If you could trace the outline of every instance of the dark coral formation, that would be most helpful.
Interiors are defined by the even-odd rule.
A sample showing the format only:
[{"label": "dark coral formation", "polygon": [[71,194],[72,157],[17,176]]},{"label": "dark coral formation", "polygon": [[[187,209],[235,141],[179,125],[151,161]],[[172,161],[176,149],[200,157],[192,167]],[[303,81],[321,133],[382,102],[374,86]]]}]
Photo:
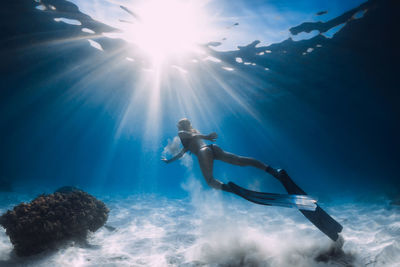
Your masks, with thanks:
[{"label": "dark coral formation", "polygon": [[59,245],[68,240],[84,240],[87,236],[89,231],[94,232],[104,225],[107,220],[109,211],[104,203],[87,193],[79,190],[73,190],[69,191],[64,190],[63,192],[57,192],[47,195],[41,195],[29,203],[22,203],[9,210],[0,217],[0,223],[5,229],[18,256],[27,256],[39,253],[45,250],[55,248]]}]

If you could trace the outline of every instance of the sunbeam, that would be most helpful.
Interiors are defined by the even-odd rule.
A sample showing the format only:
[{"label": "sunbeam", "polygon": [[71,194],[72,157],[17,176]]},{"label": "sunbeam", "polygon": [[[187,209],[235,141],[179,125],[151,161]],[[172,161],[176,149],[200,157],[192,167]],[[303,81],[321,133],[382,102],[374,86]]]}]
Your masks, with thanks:
[{"label": "sunbeam", "polygon": [[207,42],[211,38],[212,30],[210,17],[208,16],[202,3],[198,1],[188,1],[178,0],[158,1],[153,0],[151,1],[143,1],[139,4],[135,2],[135,6],[129,8],[121,6],[127,12],[132,15],[133,19],[132,24],[127,24],[124,28],[124,38],[140,47],[152,60],[155,65],[159,65],[165,60],[171,57],[181,57],[187,54],[199,51],[199,44]]}]

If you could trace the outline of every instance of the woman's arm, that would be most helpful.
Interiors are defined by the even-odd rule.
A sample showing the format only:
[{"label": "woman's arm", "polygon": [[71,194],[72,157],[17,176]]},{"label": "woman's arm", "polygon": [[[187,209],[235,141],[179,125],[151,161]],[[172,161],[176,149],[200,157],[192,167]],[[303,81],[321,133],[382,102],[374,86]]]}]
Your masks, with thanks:
[{"label": "woman's arm", "polygon": [[183,148],[179,153],[170,159],[162,158],[161,160],[165,162],[165,163],[169,163],[174,161],[182,157],[188,150],[187,148]]}]

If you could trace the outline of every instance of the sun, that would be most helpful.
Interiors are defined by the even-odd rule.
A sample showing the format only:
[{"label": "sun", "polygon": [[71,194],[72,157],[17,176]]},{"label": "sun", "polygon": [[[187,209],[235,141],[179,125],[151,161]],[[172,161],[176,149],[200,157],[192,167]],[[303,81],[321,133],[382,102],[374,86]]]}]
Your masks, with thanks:
[{"label": "sun", "polygon": [[129,41],[135,44],[142,50],[156,63],[160,63],[165,60],[172,57],[181,57],[189,53],[199,52],[199,44],[204,44],[211,38],[212,28],[210,25],[210,19],[205,12],[204,1],[176,0],[148,0],[135,7],[130,7],[129,12],[135,19],[127,29],[125,38]]}]

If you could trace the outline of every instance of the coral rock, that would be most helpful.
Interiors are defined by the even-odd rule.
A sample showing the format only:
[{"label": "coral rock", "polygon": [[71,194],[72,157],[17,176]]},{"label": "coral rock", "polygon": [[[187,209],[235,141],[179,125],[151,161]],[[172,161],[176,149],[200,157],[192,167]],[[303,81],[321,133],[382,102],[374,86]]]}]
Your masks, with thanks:
[{"label": "coral rock", "polygon": [[70,240],[85,240],[89,232],[94,232],[104,225],[107,220],[109,211],[104,203],[87,193],[80,190],[75,189],[73,190],[64,190],[47,195],[41,195],[29,203],[22,203],[9,210],[0,217],[0,223],[5,229],[18,256],[27,256],[39,253],[45,250],[55,248],[64,242]]}]

